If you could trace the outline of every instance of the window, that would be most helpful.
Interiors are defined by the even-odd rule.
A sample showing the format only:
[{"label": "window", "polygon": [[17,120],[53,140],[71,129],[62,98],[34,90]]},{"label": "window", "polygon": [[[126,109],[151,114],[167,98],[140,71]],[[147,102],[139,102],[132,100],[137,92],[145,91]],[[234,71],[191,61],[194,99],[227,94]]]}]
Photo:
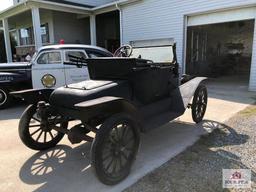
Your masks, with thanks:
[{"label": "window", "polygon": [[[34,36],[33,27],[27,27],[29,28],[25,28],[19,29],[20,43],[20,45],[33,45],[34,43]],[[41,25],[41,31],[42,43],[48,43],[50,42],[49,37],[49,30],[48,23]]]},{"label": "window", "polygon": [[34,44],[34,40],[33,31],[32,27],[27,27],[29,28],[23,28],[19,30],[20,40],[20,45],[29,45]]},{"label": "window", "polygon": [[65,54],[65,61],[70,62],[72,58],[72,56],[77,57],[84,59],[86,59],[87,58],[84,52],[82,51],[66,51]]},{"label": "window", "polygon": [[40,64],[59,64],[63,63],[61,61],[61,56],[60,52],[49,52],[45,53],[42,53],[37,60],[37,63]]},{"label": "window", "polygon": [[42,43],[49,43],[50,42],[49,39],[49,30],[48,23],[41,25],[41,29]]},{"label": "window", "polygon": [[87,53],[89,58],[93,58],[104,57],[113,57],[111,56],[113,55],[109,54],[95,50],[96,51],[92,50],[86,50]]}]

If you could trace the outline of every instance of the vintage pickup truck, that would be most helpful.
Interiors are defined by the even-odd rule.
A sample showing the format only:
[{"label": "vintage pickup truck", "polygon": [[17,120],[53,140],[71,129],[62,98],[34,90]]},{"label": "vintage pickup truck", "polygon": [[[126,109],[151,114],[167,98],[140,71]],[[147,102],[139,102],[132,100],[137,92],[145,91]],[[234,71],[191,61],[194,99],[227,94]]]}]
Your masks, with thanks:
[{"label": "vintage pickup truck", "polygon": [[27,89],[40,89],[44,88],[53,89],[60,87],[66,84],[74,83],[89,79],[88,71],[86,66],[79,67],[70,65],[63,65],[68,62],[72,62],[73,56],[78,57],[82,59],[90,58],[103,57],[112,57],[112,54],[106,50],[102,48],[94,46],[82,45],[51,45],[43,47],[37,52],[33,56],[31,63],[16,63],[0,64],[0,109],[6,108],[10,105],[13,98],[9,93],[13,91],[17,91]]}]

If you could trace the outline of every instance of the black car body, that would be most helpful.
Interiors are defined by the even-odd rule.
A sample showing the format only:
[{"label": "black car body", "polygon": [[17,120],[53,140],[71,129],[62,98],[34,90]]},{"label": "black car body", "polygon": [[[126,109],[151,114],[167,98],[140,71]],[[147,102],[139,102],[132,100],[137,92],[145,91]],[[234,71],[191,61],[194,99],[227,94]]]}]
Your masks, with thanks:
[{"label": "black car body", "polygon": [[[91,152],[92,164],[96,171],[98,178],[105,184],[112,185],[122,181],[129,173],[132,163],[135,159],[138,149],[140,141],[139,133],[164,124],[183,114],[188,107],[192,107],[192,112],[193,120],[197,123],[201,121],[204,115],[207,104],[207,91],[205,86],[199,83],[206,78],[194,78],[186,76],[180,80],[178,72],[178,65],[176,57],[176,45],[171,43],[166,45],[135,47],[132,54],[132,46],[123,46],[114,54],[117,56],[131,56],[123,58],[100,58],[83,60],[78,57],[76,64],[79,66],[84,64],[88,66],[91,80],[65,86],[55,90],[51,93],[47,93],[43,90],[31,90],[15,93],[16,96],[20,96],[29,101],[33,105],[30,105],[21,118],[19,128],[20,137],[24,144],[32,149],[39,150],[43,150],[54,146],[60,141],[64,134],[68,134],[69,140],[73,143],[78,143],[84,140],[85,141],[93,142]],[[78,120],[81,122],[69,129],[67,123],[73,120]],[[39,124],[34,125],[31,120],[35,119]],[[91,131],[95,134],[94,138],[89,134]],[[52,131],[58,132],[56,136],[53,136]],[[165,54],[168,58],[161,61]],[[189,103],[193,97],[192,105]],[[35,127],[39,128],[31,131]],[[150,60],[154,57],[154,61]]]}]

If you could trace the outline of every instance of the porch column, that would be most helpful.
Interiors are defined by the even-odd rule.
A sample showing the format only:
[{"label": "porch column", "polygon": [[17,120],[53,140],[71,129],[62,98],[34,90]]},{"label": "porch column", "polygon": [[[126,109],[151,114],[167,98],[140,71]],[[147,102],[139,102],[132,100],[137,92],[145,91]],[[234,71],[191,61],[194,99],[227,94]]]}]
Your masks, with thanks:
[{"label": "porch column", "polygon": [[91,45],[95,45],[97,44],[96,35],[96,19],[95,15],[90,15],[90,33]]},{"label": "porch column", "polygon": [[41,46],[42,48],[42,41],[41,32],[41,28],[40,17],[39,8],[32,8],[31,10],[32,14],[32,18],[33,26],[34,33],[35,49],[38,50]]},{"label": "porch column", "polygon": [[6,52],[7,62],[12,62],[12,56],[11,43],[10,39],[9,28],[8,19],[6,18],[2,20],[4,32],[5,46]]}]

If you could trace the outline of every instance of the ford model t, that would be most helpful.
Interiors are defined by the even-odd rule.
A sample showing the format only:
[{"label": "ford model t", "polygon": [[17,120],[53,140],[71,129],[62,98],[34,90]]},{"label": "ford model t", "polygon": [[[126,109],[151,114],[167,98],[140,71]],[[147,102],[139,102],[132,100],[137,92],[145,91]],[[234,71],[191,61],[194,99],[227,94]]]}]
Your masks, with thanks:
[{"label": "ford model t", "polygon": [[[20,92],[16,92],[15,95],[23,98],[31,104],[22,115],[19,126],[19,134],[21,139],[26,146],[35,150],[44,150],[53,147],[67,134],[71,143],[79,143],[83,141],[92,142],[91,153],[91,162],[100,181],[108,185],[113,185],[118,183],[128,176],[129,172],[137,154],[140,143],[140,132],[144,132],[151,128],[160,126],[180,116],[185,112],[186,108],[191,108],[193,120],[197,123],[201,121],[205,113],[207,105],[207,91],[205,86],[200,82],[205,79],[200,77],[194,78],[186,76],[179,78],[178,70],[179,66],[176,57],[176,45],[170,41],[145,42],[141,41],[119,48],[115,54],[115,58],[96,58],[86,59],[75,57],[66,65],[76,65],[78,68],[87,64],[91,80],[84,81],[79,83],[67,85],[52,91],[50,90],[28,90]],[[71,127],[67,124],[75,119],[78,123]]]}]

